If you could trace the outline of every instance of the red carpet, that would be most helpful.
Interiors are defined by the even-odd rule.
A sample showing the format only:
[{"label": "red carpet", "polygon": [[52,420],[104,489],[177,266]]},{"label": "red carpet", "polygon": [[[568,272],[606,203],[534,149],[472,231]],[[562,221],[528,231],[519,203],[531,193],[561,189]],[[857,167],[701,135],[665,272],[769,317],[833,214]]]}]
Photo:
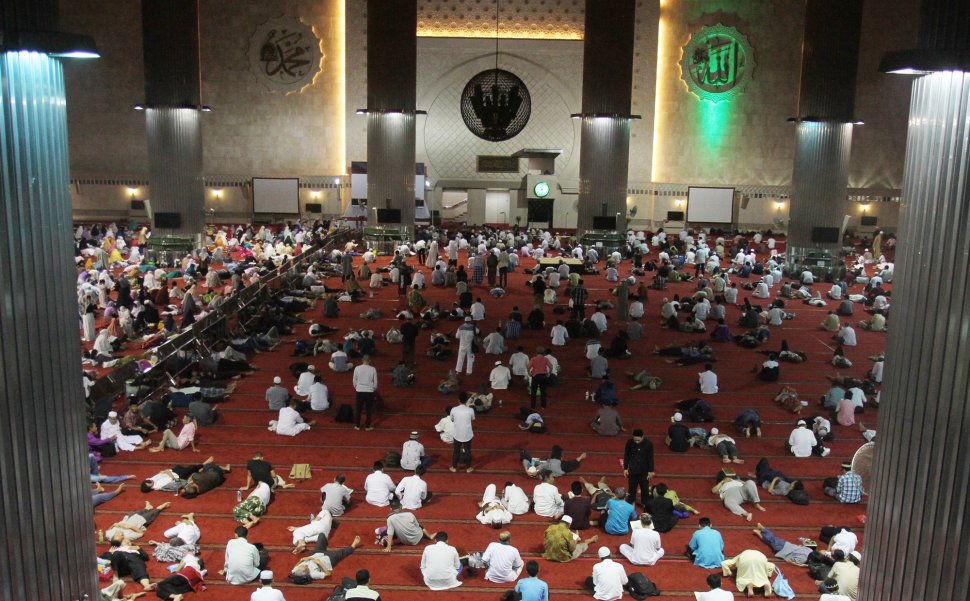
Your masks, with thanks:
[{"label": "red carpet", "polygon": [[[550,390],[550,407],[544,414],[551,434],[533,435],[520,432],[513,417],[529,397],[520,381],[510,391],[496,393],[492,412],[475,420],[475,474],[449,473],[451,449],[432,432],[445,407],[455,405],[456,396],[438,393],[437,383],[454,364],[425,358],[429,331],[422,331],[417,348],[420,368],[415,386],[405,389],[391,387],[389,373],[400,357],[400,347],[384,343],[383,334],[397,323],[392,316],[402,306],[396,288],[385,288],[363,303],[341,303],[342,317],[328,323],[342,330],[331,339],[340,339],[349,327],[374,329],[380,339],[374,362],[381,374],[380,390],[385,400],[372,432],[359,432],[333,421],[333,412],[306,415],[318,425],[293,439],[267,432],[266,423],[275,416],[265,408],[263,393],[277,374],[291,387],[295,382],[286,368],[294,361],[313,361],[321,370],[334,404],[354,402],[349,374],[335,374],[326,369],[326,357],[292,358],[293,340],[306,337],[306,324],[276,350],[253,357],[257,370],[242,379],[221,410],[218,424],[200,430],[200,453],[168,451],[157,455],[142,451],[104,460],[103,474],[134,473],[140,478],[177,463],[192,463],[212,454],[220,464],[231,463],[234,467],[225,486],[192,501],[161,493],[141,494],[135,485],[96,511],[97,527],[104,528],[145,501],[173,503],[141,540],[157,539],[183,513],[194,511],[203,534],[202,556],[209,571],[206,591],[193,599],[247,600],[255,585],[229,586],[219,576],[224,546],[236,524],[230,514],[237,488],[245,481],[245,461],[259,448],[284,476],[293,463],[312,463],[314,479],[277,494],[262,522],[254,528],[249,540],[269,546],[278,584],[289,601],[323,600],[334,585],[331,580],[302,588],[284,580],[297,559],[290,552],[288,526],[305,524],[308,514],[319,509],[319,488],[340,471],[356,491],[355,502],[331,537],[332,547],[346,546],[359,533],[365,544],[334,571],[338,578],[367,567],[372,572],[372,585],[385,599],[417,599],[426,591],[418,568],[422,547],[397,547],[388,555],[373,545],[373,529],[383,524],[387,511],[363,503],[363,481],[373,461],[400,447],[411,430],[421,430],[423,445],[436,460],[426,478],[436,498],[416,514],[428,531],[447,530],[452,543],[464,550],[482,550],[498,533],[473,519],[485,485],[513,480],[530,492],[536,482],[525,477],[517,456],[521,447],[543,456],[554,443],[563,446],[567,460],[584,451],[590,454],[578,471],[557,481],[564,493],[575,475],[594,480],[605,475],[614,486],[624,482],[618,463],[627,436],[600,438],[587,426],[597,407],[583,398],[595,385],[585,377],[584,339],[554,350],[563,367],[561,384]],[[795,506],[783,498],[764,495],[765,512],[755,518],[791,541],[801,536],[816,538],[821,525],[858,524],[865,505],[843,506],[822,495],[821,479],[840,473],[839,464],[850,457],[864,441],[855,429],[835,426],[837,439],[828,458],[794,459],[783,446],[796,419],[771,401],[782,383],[794,386],[810,404],[806,415],[814,415],[818,397],[829,387],[824,375],[832,375],[830,334],[817,327],[827,310],[789,301],[786,308],[798,317],[775,329],[765,348],[777,349],[783,339],[810,358],[800,365],[782,364],[781,383],[760,383],[750,371],[765,355],[730,344],[715,347],[721,393],[708,398],[715,410],[715,426],[732,433],[731,420],[745,408],[757,408],[765,424],[763,439],[736,438],[746,464],[734,467],[742,473],[752,470],[760,457],[768,457],[774,467],[804,481],[813,502],[808,506]],[[696,339],[699,335],[671,332],[658,326],[662,297],[691,294],[694,283],[679,283],[662,292],[651,290],[644,320],[644,337],[632,345],[634,357],[609,363],[621,391],[619,410],[628,430],[643,428],[656,447],[657,482],[665,482],[712,521],[724,536],[728,557],[750,547],[771,553],[751,532],[751,525],[726,511],[710,489],[722,464],[714,452],[694,449],[685,455],[668,452],[662,441],[676,401],[694,397],[697,366],[677,367],[650,352],[654,345]],[[693,599],[692,590],[705,590],[706,570],[692,566],[681,554],[698,521],[693,516],[662,537],[667,556],[654,567],[626,566],[628,572],[642,571],[657,584],[666,599]],[[524,559],[539,559],[541,574],[556,595],[586,595],[580,588],[595,562],[595,551],[571,564],[554,564],[541,559],[542,532],[549,521],[532,514],[517,517],[509,528]],[[509,296],[491,299],[485,287],[472,288],[487,304],[486,320],[478,324],[485,335],[517,305],[527,314],[532,302],[522,269],[534,263],[528,258],[510,278]],[[866,357],[882,351],[885,334],[858,330],[859,346],[846,350],[855,366],[843,373],[861,378],[870,365]],[[509,586],[488,583],[479,575],[455,590],[435,595],[447,599],[494,599]],[[646,368],[665,381],[659,391],[629,391],[625,371]],[[786,564],[782,569],[800,598],[818,598],[806,570]],[[473,376],[462,376],[462,386],[473,391],[486,384],[496,356],[479,354]],[[525,330],[518,341],[529,353],[550,341],[546,331]],[[609,282],[602,275],[585,277],[591,300],[607,299]],[[448,308],[455,299],[454,289],[428,289],[424,298]],[[385,319],[364,321],[356,316],[371,306],[382,309]],[[628,538],[600,534],[600,543],[615,549]],[[154,578],[167,576],[164,564],[149,563]],[[438,330],[452,335],[458,323],[441,320]],[[322,322],[320,303],[304,317]],[[877,418],[871,408],[863,418],[873,428]],[[728,308],[728,323],[736,323],[740,311]],[[605,342],[624,324],[611,323]],[[546,306],[547,326],[558,317]],[[391,470],[396,482],[404,473]],[[858,309],[853,322],[866,316]]]}]

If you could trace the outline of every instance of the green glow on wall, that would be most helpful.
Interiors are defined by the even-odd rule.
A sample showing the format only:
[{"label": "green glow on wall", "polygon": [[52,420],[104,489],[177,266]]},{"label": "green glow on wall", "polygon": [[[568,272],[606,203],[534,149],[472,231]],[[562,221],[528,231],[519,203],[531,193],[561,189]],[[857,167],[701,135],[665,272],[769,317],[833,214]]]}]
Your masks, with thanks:
[{"label": "green glow on wall", "polygon": [[705,160],[717,159],[720,155],[735,109],[735,103],[729,101],[717,103],[698,99],[697,105],[699,133],[703,143],[701,147]]}]

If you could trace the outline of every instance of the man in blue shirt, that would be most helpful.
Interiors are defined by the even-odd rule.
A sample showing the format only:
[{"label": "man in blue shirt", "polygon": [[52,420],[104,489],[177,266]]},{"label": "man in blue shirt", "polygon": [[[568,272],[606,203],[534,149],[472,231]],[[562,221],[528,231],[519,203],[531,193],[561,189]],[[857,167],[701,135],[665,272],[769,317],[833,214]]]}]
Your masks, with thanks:
[{"label": "man in blue shirt", "polygon": [[520,596],[521,601],[548,601],[549,597],[548,586],[546,582],[538,578],[539,566],[536,561],[531,560],[526,563],[525,569],[529,577],[520,579],[515,586],[515,590]]},{"label": "man in blue shirt", "polygon": [[723,551],[724,545],[723,539],[720,533],[712,528],[710,518],[704,517],[699,520],[699,529],[695,531],[688,545],[688,549],[695,565],[708,569],[716,569],[720,567],[724,557]]},{"label": "man in blue shirt", "polygon": [[607,501],[606,509],[609,514],[604,526],[605,531],[609,534],[618,535],[627,534],[629,531],[629,524],[631,520],[638,519],[638,515],[634,506],[625,500],[626,496],[625,488],[619,487],[615,489],[616,498]]}]

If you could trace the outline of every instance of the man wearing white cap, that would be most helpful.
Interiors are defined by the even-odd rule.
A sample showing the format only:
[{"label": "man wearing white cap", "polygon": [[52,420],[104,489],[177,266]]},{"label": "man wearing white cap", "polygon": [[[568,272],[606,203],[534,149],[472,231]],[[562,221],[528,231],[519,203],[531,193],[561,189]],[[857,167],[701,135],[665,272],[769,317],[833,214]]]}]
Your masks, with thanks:
[{"label": "man wearing white cap", "polygon": [[427,467],[431,462],[431,458],[425,456],[425,448],[418,440],[420,434],[416,431],[411,431],[409,440],[404,443],[402,447],[400,465],[402,469],[409,470],[414,470],[420,465]]},{"label": "man wearing white cap", "polygon": [[285,601],[283,594],[272,586],[273,580],[273,572],[268,570],[262,570],[259,575],[261,587],[252,593],[249,601]]},{"label": "man wearing white cap", "polygon": [[511,381],[512,374],[509,368],[505,366],[501,360],[495,362],[495,366],[490,373],[489,377],[491,388],[494,390],[507,390]]},{"label": "man wearing white cap", "polygon": [[467,360],[466,373],[471,376],[475,357],[473,347],[473,343],[478,331],[473,322],[472,317],[466,316],[462,324],[455,333],[455,338],[459,340],[459,347],[457,353],[456,372],[460,373]]},{"label": "man wearing white cap", "polygon": [[123,434],[117,411],[110,411],[105,422],[101,424],[99,437],[103,440],[112,440],[115,446],[118,451],[132,451],[143,448],[151,444],[149,440],[145,440],[139,435],[127,435]]},{"label": "man wearing white cap", "polygon": [[586,580],[586,588],[593,591],[593,598],[603,601],[615,601],[623,598],[624,586],[629,581],[622,565],[611,560],[609,547],[599,547],[598,554],[600,561],[592,568],[592,576]]},{"label": "man wearing white cap", "polygon": [[299,396],[304,397],[308,396],[310,387],[313,383],[316,373],[316,369],[314,365],[309,365],[306,371],[300,374],[298,381],[294,389],[295,393]]},{"label": "man wearing white cap", "polygon": [[267,389],[265,393],[265,399],[270,410],[274,411],[278,411],[287,405],[290,397],[289,393],[282,385],[282,380],[278,375],[273,380],[274,384]]},{"label": "man wearing white cap", "polygon": [[824,457],[829,454],[829,449],[822,447],[816,437],[815,433],[807,428],[806,422],[800,419],[791,433],[787,443],[790,450],[795,457],[808,457],[814,454]]}]

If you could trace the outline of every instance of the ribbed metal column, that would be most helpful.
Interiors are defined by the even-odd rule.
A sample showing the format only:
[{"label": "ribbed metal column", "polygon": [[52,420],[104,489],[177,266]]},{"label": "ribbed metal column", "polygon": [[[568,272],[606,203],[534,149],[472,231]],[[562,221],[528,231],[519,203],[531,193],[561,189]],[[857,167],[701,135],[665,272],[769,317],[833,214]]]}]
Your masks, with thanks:
[{"label": "ribbed metal column", "polygon": [[[411,113],[369,113],[368,118],[368,128],[367,132],[368,144],[368,208],[395,208],[401,210],[401,225],[414,228],[415,200],[415,114]],[[375,211],[369,209],[368,223],[375,224]]]},{"label": "ribbed metal column", "polygon": [[[367,160],[368,164],[368,208],[392,208],[401,210],[401,226],[414,232],[416,156],[415,118],[416,114],[416,54],[417,6],[416,0],[368,0],[367,52],[368,130]],[[368,210],[368,224],[376,223],[375,211]]]},{"label": "ribbed metal column", "polygon": [[881,396],[873,485],[868,511],[859,600],[963,601],[970,589],[970,540],[965,533],[970,524],[970,349],[967,342],[970,329],[970,156],[970,73],[942,72],[918,78],[913,85],[904,175],[903,198],[893,291],[892,323],[888,343],[885,381]]},{"label": "ribbed metal column", "polygon": [[853,125],[833,122],[802,122],[797,125],[789,231],[790,256],[799,256],[813,249],[828,250],[833,257],[838,254],[841,243],[826,244],[812,243],[811,238],[812,227],[841,227],[844,213]]},{"label": "ribbed metal column", "polygon": [[[0,458],[0,557],[0,600],[74,601],[86,594],[93,600],[97,594],[91,499],[88,487],[83,398],[78,345],[79,326],[75,300],[65,92],[61,64],[43,53],[13,51],[0,55],[0,304]],[[55,15],[53,2],[29,0],[24,3],[26,13],[45,8]],[[4,34],[14,30],[15,24],[6,19],[16,12],[4,2]],[[54,29],[48,22],[44,30]]]},{"label": "ribbed metal column", "polygon": [[145,79],[147,140],[149,153],[149,181],[153,213],[178,213],[182,221],[177,228],[155,228],[161,234],[195,235],[204,231],[204,184],[202,176],[202,144],[200,123],[201,95],[198,7],[198,0],[142,0],[142,21]]},{"label": "ribbed metal column", "polygon": [[793,169],[793,191],[790,204],[789,247],[787,254],[790,265],[798,264],[803,256],[813,251],[826,251],[835,258],[841,246],[840,241],[832,243],[812,243],[813,227],[842,228],[848,179],[854,109],[862,9],[862,0],[807,0],[806,5],[803,50],[797,114],[796,148]]},{"label": "ribbed metal column", "polygon": [[153,213],[172,212],[181,214],[181,227],[171,229],[157,228],[158,232],[164,234],[198,234],[204,230],[204,186],[202,171],[201,113],[194,109],[170,108],[148,108],[146,113],[149,165],[149,176]]},{"label": "ribbed metal column", "polygon": [[607,3],[587,0],[585,12],[584,55],[580,165],[580,182],[577,223],[580,233],[591,228],[594,216],[617,216],[617,231],[624,231],[626,226],[626,194],[629,164],[630,118],[632,87],[635,16],[635,0],[618,0]]},{"label": "ribbed metal column", "polygon": [[602,117],[583,117],[581,132],[580,183],[578,209],[578,227],[582,232],[591,228],[594,216],[617,216],[617,231],[625,231],[626,211],[626,194],[629,159],[630,120],[626,118]]}]

